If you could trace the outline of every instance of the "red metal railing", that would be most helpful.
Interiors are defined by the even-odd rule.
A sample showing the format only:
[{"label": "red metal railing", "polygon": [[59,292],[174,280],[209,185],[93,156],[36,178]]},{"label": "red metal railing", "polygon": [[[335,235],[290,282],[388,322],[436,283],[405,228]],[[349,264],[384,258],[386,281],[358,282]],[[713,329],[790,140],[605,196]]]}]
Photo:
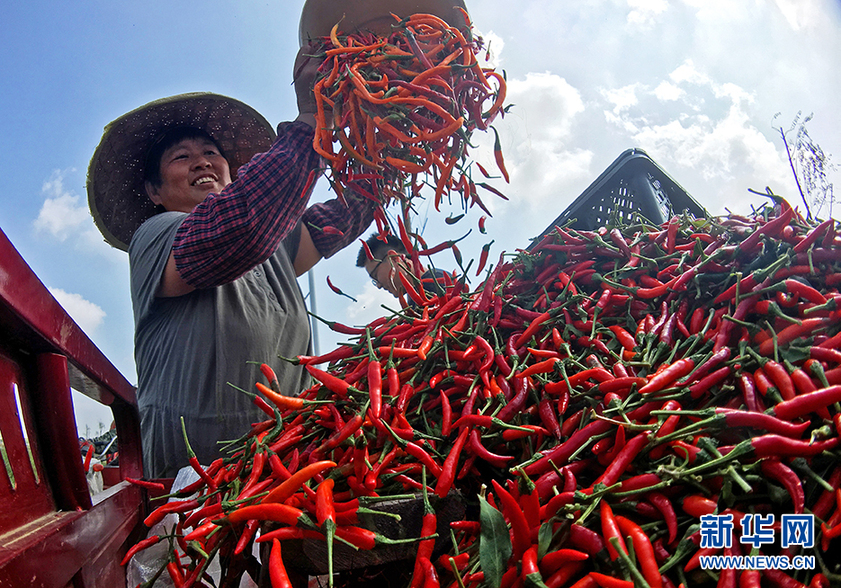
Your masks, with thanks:
[{"label": "red metal railing", "polygon": [[142,476],[139,422],[134,389],[54,299],[0,229],[0,447],[0,577],[0,586],[112,587],[125,585],[125,574],[118,564],[129,542],[140,532],[145,497],[139,488],[120,481],[91,500],[81,460],[71,393],[72,388],[112,408],[119,444],[120,479]]}]

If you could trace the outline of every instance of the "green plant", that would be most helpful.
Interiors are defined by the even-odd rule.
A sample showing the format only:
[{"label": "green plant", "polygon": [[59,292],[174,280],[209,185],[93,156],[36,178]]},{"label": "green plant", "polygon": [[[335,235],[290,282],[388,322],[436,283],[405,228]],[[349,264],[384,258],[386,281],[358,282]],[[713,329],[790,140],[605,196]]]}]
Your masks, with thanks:
[{"label": "green plant", "polygon": [[[827,206],[827,216],[832,217],[834,198],[833,184],[826,178],[829,172],[835,171],[836,167],[831,161],[831,155],[825,153],[820,146],[811,137],[805,125],[813,119],[813,114],[801,118],[803,112],[799,111],[786,131],[781,127],[775,129],[780,133],[793,174],[807,213],[808,219],[813,217],[810,204],[815,207],[814,218],[819,217],[822,210]],[[781,113],[777,113],[774,118],[778,117]]]}]

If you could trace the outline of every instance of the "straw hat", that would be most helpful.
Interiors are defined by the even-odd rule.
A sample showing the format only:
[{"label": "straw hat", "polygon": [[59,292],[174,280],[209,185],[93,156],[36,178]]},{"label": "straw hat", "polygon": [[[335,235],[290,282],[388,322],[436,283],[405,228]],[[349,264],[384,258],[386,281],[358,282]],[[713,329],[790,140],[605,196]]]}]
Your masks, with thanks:
[{"label": "straw hat", "polygon": [[252,108],[235,99],[211,93],[189,93],[161,99],[147,104],[122,116],[106,126],[103,136],[92,158],[88,171],[87,189],[90,210],[96,225],[109,244],[125,251],[135,231],[142,223],[161,210],[147,196],[144,186],[144,166],[146,155],[154,141],[163,131],[176,126],[192,126],[204,131],[216,140],[224,153],[234,178],[237,169],[256,154],[268,150],[275,138],[275,131],[265,118]]},{"label": "straw hat", "polygon": [[299,28],[299,43],[302,47],[308,44],[309,39],[328,36],[332,27],[338,23],[340,32],[347,34],[360,30],[369,30],[381,35],[390,31],[390,26],[396,23],[391,13],[403,18],[420,13],[432,14],[444,20],[451,26],[462,28],[467,25],[459,8],[465,9],[464,0],[306,0],[301,16]]}]

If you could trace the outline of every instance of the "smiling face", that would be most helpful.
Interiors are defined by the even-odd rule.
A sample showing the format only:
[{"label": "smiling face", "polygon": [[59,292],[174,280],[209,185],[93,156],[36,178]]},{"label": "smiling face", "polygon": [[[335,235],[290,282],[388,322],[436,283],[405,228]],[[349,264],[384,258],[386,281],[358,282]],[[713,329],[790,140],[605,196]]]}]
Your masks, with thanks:
[{"label": "smiling face", "polygon": [[218,193],[231,182],[230,171],[228,163],[214,143],[207,138],[184,138],[164,150],[160,159],[160,186],[147,180],[145,189],[151,200],[156,204],[162,205],[167,211],[179,211],[189,213],[211,193]]}]

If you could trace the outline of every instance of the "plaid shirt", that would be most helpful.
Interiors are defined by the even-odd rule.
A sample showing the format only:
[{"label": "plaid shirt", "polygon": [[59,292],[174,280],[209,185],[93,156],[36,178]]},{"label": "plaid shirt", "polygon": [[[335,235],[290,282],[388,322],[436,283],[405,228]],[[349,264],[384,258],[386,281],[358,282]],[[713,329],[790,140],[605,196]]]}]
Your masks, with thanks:
[{"label": "plaid shirt", "polygon": [[[373,217],[371,202],[361,198],[348,198],[348,208],[335,200],[314,205],[304,213],[314,182],[307,186],[310,172],[319,168],[319,157],[312,148],[313,131],[306,123],[292,122],[278,125],[278,138],[267,152],[256,156],[238,170],[237,179],[217,194],[211,194],[188,215],[177,232],[172,248],[179,275],[194,288],[213,287],[233,281],[269,258],[301,219],[307,224],[316,247],[323,257],[330,256],[351,242],[368,227]],[[315,230],[325,226],[333,226],[344,234],[340,235]]]}]

